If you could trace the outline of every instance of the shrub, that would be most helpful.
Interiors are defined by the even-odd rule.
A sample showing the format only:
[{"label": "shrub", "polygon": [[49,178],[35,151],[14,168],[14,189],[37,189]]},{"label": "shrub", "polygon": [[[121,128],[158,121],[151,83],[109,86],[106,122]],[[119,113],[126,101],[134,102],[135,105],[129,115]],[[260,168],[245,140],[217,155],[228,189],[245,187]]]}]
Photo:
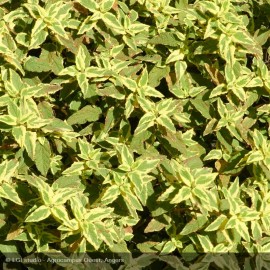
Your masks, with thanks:
[{"label": "shrub", "polygon": [[[166,256],[160,259],[174,267],[194,265],[200,269],[208,269],[212,259],[219,267],[229,267],[224,257],[207,259],[200,253],[261,253],[270,251],[269,181],[270,177],[269,100],[270,86],[269,61],[270,1],[258,0],[240,1],[236,0],[189,1],[185,0],[81,0],[73,1],[67,0],[29,1],[2,0],[0,6],[1,29],[0,50],[1,73],[0,84],[0,128],[1,132],[0,189],[0,251],[6,256],[13,252],[23,257],[36,253],[66,256],[88,252],[117,253],[122,259],[130,253],[174,254],[174,261],[166,261]],[[144,260],[127,261],[130,266],[142,267],[152,264],[154,256],[146,255]],[[248,263],[259,263],[255,259],[245,258]],[[262,259],[260,265],[267,263]]]}]

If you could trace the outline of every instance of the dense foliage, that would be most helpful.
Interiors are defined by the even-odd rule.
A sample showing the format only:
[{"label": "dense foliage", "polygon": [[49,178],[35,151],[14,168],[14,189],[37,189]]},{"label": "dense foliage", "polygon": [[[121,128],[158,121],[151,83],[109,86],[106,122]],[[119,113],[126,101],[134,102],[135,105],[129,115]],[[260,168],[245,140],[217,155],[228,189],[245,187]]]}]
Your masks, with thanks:
[{"label": "dense foliage", "polygon": [[[270,107],[269,103],[270,75],[268,70],[270,47],[270,0],[218,0],[206,1],[170,0],[0,0],[0,131],[0,250],[7,258],[12,252],[24,257],[37,252],[51,256],[86,256],[85,252],[118,253],[129,269],[141,269],[155,261],[148,253],[160,254],[161,267],[170,263],[170,269],[186,269],[190,264],[195,269],[208,269],[211,263],[222,268],[239,269],[228,258],[212,256],[206,260],[200,253],[240,253],[261,254],[260,261],[248,257],[245,262],[260,268],[268,265],[262,254],[270,251]],[[137,259],[126,255],[138,252],[146,253]],[[169,260],[161,254],[175,255]]]}]

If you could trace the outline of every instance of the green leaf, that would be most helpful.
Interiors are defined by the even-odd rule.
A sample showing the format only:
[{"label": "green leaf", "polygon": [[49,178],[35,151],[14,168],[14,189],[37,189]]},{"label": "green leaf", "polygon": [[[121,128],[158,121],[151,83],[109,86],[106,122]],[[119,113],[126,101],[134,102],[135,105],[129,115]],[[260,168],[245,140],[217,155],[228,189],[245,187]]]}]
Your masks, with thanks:
[{"label": "green leaf", "polygon": [[92,223],[98,221],[102,221],[103,219],[111,217],[111,215],[114,209],[112,208],[102,208],[96,207],[98,208],[92,209],[87,214],[85,218],[86,218],[88,222]]},{"label": "green leaf", "polygon": [[11,186],[13,185],[7,183],[3,183],[0,187],[0,197],[7,199],[19,205],[23,205],[23,203],[18,195],[18,194],[15,190],[14,186]]},{"label": "green leaf", "polygon": [[107,12],[107,13],[101,15],[102,20],[106,23],[107,27],[108,26],[114,31],[119,34],[125,34],[124,28],[123,27],[119,21],[116,17],[116,16],[111,13]]},{"label": "green leaf", "polygon": [[36,146],[37,135],[36,132],[27,131],[25,135],[25,143],[24,141],[25,148],[29,156],[32,160],[35,160]]},{"label": "green leaf", "polygon": [[100,108],[95,106],[88,105],[84,107],[70,116],[67,120],[67,122],[69,125],[82,124],[89,122],[93,122],[98,120],[102,112]]},{"label": "green leaf", "polygon": [[40,173],[44,176],[46,176],[50,167],[50,164],[51,150],[49,142],[45,139],[43,144],[42,144],[39,142],[36,143],[35,159],[35,163]]},{"label": "green leaf", "polygon": [[203,215],[199,215],[198,217],[192,220],[187,224],[186,225],[180,233],[182,235],[187,235],[191,233],[196,232],[201,229],[208,220],[208,218],[207,217]]},{"label": "green leaf", "polygon": [[177,204],[181,202],[189,199],[191,195],[191,189],[188,187],[185,186],[181,188],[175,196],[170,202],[172,204]]},{"label": "green leaf", "polygon": [[195,180],[196,186],[202,186],[200,187],[207,186],[208,186],[214,183],[214,181],[216,178],[218,174],[219,173],[209,173],[205,174],[202,174],[198,176]]},{"label": "green leaf", "polygon": [[70,66],[66,68],[64,68],[64,69],[60,71],[58,75],[62,76],[67,75],[74,77],[76,75],[77,75],[78,72],[75,66]]},{"label": "green leaf", "polygon": [[263,86],[263,82],[261,78],[257,77],[252,79],[245,85],[245,87],[250,88],[257,87],[261,87]]},{"label": "green leaf", "polygon": [[13,127],[12,130],[12,134],[17,142],[20,146],[21,147],[23,147],[25,143],[26,129],[24,126],[16,126],[18,127]]},{"label": "green leaf", "polygon": [[135,130],[135,134],[137,135],[148,129],[150,127],[154,125],[155,115],[154,117],[153,113],[149,112],[150,113],[146,113],[140,120],[136,129]]},{"label": "green leaf", "polygon": [[155,107],[154,103],[147,99],[139,96],[138,98],[137,96],[137,100],[142,109],[147,113],[147,112],[151,112],[153,111]]},{"label": "green leaf", "polygon": [[114,239],[110,230],[106,225],[106,224],[99,222],[98,224],[96,221],[95,226],[99,234],[99,237],[110,247],[112,247],[114,244]]},{"label": "green leaf", "polygon": [[141,204],[137,198],[137,197],[133,195],[129,189],[124,189],[123,193],[122,191],[121,193],[124,198],[125,202],[126,202],[127,206],[133,209],[142,211],[143,209]]},{"label": "green leaf", "polygon": [[76,66],[78,70],[83,71],[90,65],[90,55],[86,47],[87,46],[82,45],[79,47],[78,54],[76,56]]},{"label": "green leaf", "polygon": [[97,232],[96,228],[93,224],[86,222],[88,223],[83,223],[82,227],[83,231],[83,234],[87,241],[97,250],[98,250],[101,243],[100,239]]},{"label": "green leaf", "polygon": [[149,43],[152,44],[159,44],[172,47],[178,47],[180,41],[176,35],[176,34],[169,32],[161,32],[160,34],[156,36],[149,40]]},{"label": "green leaf", "polygon": [[115,0],[106,0],[108,1],[103,1],[101,5],[101,11],[104,13],[109,11],[113,6],[115,2]]},{"label": "green leaf", "polygon": [[46,39],[48,34],[46,30],[45,31],[46,25],[42,19],[40,18],[38,19],[37,19],[33,28],[32,29],[31,40],[30,44],[30,48],[33,49],[38,48]]},{"label": "green leaf", "polygon": [[30,214],[26,219],[25,222],[38,222],[45,219],[49,216],[51,215],[50,210],[48,206],[43,206],[45,205],[41,206],[36,209],[31,213]]},{"label": "green leaf", "polygon": [[217,14],[219,12],[219,8],[217,4],[210,1],[202,1],[204,2],[199,2],[199,4],[203,9],[212,13],[213,14]]},{"label": "green leaf", "polygon": [[205,157],[204,160],[210,160],[221,159],[222,157],[222,151],[219,149],[215,149],[211,150]]},{"label": "green leaf", "polygon": [[245,44],[253,46],[255,46],[256,43],[255,43],[253,39],[250,35],[250,34],[245,31],[238,31],[232,35],[232,39],[233,41],[241,44]]},{"label": "green leaf", "polygon": [[77,80],[83,94],[84,98],[89,98],[96,95],[97,94],[95,90],[92,88],[91,87],[89,83],[89,79],[87,78],[86,74],[82,73],[77,73]]},{"label": "green leaf", "polygon": [[233,88],[232,89],[233,93],[242,101],[244,102],[246,99],[246,93],[243,88],[239,87],[235,87]]},{"label": "green leaf", "polygon": [[68,39],[68,36],[64,28],[64,27],[60,21],[53,19],[55,20],[51,21],[48,27],[57,35],[61,36],[67,39]]},{"label": "green leaf", "polygon": [[219,215],[221,216],[217,216],[219,217],[214,221],[206,228],[205,227],[205,231],[214,231],[218,230],[227,218],[225,215]]},{"label": "green leaf", "polygon": [[128,174],[129,179],[130,179],[134,186],[140,194],[142,191],[144,182],[143,180],[144,176],[140,173],[135,171],[136,172],[132,172]]},{"label": "green leaf", "polygon": [[134,161],[132,153],[126,145],[122,145],[117,148],[119,148],[118,152],[119,151],[121,155],[121,160],[122,164],[126,166],[131,167]]},{"label": "green leaf", "polygon": [[166,242],[166,243],[162,249],[161,253],[164,254],[169,254],[175,250],[176,248],[175,244],[171,241],[170,241]]},{"label": "green leaf", "polygon": [[175,61],[183,60],[184,56],[184,54],[180,51],[182,50],[174,50],[168,57],[166,61],[166,64],[168,64],[172,62],[177,62]]},{"label": "green leaf", "polygon": [[83,6],[88,9],[92,12],[96,12],[94,11],[98,10],[98,3],[97,5],[96,1],[92,0],[79,0],[78,2]]},{"label": "green leaf", "polygon": [[262,229],[260,224],[258,223],[260,222],[254,221],[252,223],[251,221],[251,226],[252,234],[255,240],[259,240],[262,236]]},{"label": "green leaf", "polygon": [[177,105],[171,98],[169,99],[164,99],[159,102],[156,106],[156,112],[157,110],[160,115],[169,115],[173,113],[173,111],[174,113],[177,107]]},{"label": "green leaf", "polygon": [[231,196],[233,197],[237,197],[239,194],[240,190],[239,185],[239,181],[238,176],[233,183],[232,182],[228,190]]},{"label": "green leaf", "polygon": [[70,203],[72,211],[72,212],[77,220],[79,221],[83,220],[87,212],[85,208],[83,203],[82,196],[76,195],[78,196],[75,196],[70,199]]},{"label": "green leaf", "polygon": [[227,93],[228,92],[227,88],[225,84],[220,84],[214,88],[211,93],[210,98],[216,97]]},{"label": "green leaf", "polygon": [[51,213],[54,217],[55,218],[65,225],[72,228],[73,226],[69,219],[68,213],[66,209],[63,205],[55,205],[49,209]]},{"label": "green leaf", "polygon": [[175,126],[174,125],[171,119],[166,115],[162,115],[160,116],[156,119],[157,123],[161,125],[167,129],[172,132],[176,132]]},{"label": "green leaf", "polygon": [[28,176],[27,178],[27,182],[32,186],[36,188],[37,188],[38,192],[39,192],[44,203],[44,204],[49,205],[53,203],[54,192],[53,191],[49,184],[45,182],[43,178],[38,177],[34,176]]},{"label": "green leaf", "polygon": [[202,204],[204,204],[208,205],[208,198],[206,193],[203,189],[199,187],[195,187],[194,189],[192,189],[193,196],[194,195],[199,199],[201,200]]},{"label": "green leaf", "polygon": [[133,163],[132,168],[134,170],[145,173],[148,173],[154,170],[158,164],[160,160],[158,159],[152,159],[154,160],[147,159],[149,160],[142,159],[138,159]]},{"label": "green leaf", "polygon": [[12,159],[8,161],[6,160],[0,164],[0,180],[9,181],[11,177],[13,177],[19,165],[19,162],[17,160],[13,159]]},{"label": "green leaf", "polygon": [[[34,72],[43,72],[52,71],[56,74],[59,74],[60,71],[64,69],[63,64],[63,59],[58,53],[53,50],[55,50],[55,46],[49,43],[43,45],[42,51],[39,57],[31,56],[27,57],[25,63],[24,62],[24,67],[27,71]],[[36,87],[35,85],[32,87]]]},{"label": "green leaf", "polygon": [[0,115],[0,122],[1,122],[8,125],[12,126],[17,124],[17,119],[14,117],[7,115]]},{"label": "green leaf", "polygon": [[71,166],[64,171],[63,172],[64,175],[80,175],[82,171],[84,168],[84,162],[74,162]]},{"label": "green leaf", "polygon": [[243,222],[241,222],[237,220],[236,223],[235,227],[243,239],[248,242],[250,241],[250,236],[249,231],[247,225]]},{"label": "green leaf", "polygon": [[205,253],[206,252],[212,251],[213,247],[213,246],[210,240],[207,236],[199,235],[198,234],[198,238]]},{"label": "green leaf", "polygon": [[129,78],[122,76],[118,78],[120,79],[119,80],[129,89],[134,92],[137,90],[137,86],[138,87],[136,82],[130,78]]},{"label": "green leaf", "polygon": [[[8,241],[10,242],[6,242],[2,244],[0,244],[0,246],[1,252],[5,255],[6,259],[9,258],[12,260],[13,258],[14,260],[14,254],[19,254],[19,249],[17,245],[16,244],[15,245],[16,241]],[[20,255],[16,255],[19,256],[15,258],[22,259]]]},{"label": "green leaf", "polygon": [[25,70],[29,71],[42,72],[47,71],[48,69],[47,65],[44,65],[44,62],[41,62],[39,58],[32,56],[28,56],[30,57],[27,57],[25,62],[24,65]]},{"label": "green leaf", "polygon": [[63,204],[72,197],[73,197],[76,191],[76,189],[72,188],[58,188],[54,194],[53,200],[55,204]]},{"label": "green leaf", "polygon": [[142,73],[138,82],[138,86],[140,87],[144,87],[147,86],[148,82],[148,72],[146,68],[142,71]]},{"label": "green leaf", "polygon": [[155,219],[152,219],[148,224],[144,231],[144,233],[149,233],[153,232],[160,231],[167,226],[166,225],[165,223],[162,223]]},{"label": "green leaf", "polygon": [[[212,118],[210,112],[210,105],[206,102],[202,101],[204,100],[198,99],[195,99],[191,100],[192,105],[207,119],[211,119]],[[214,90],[211,93],[212,96]]]},{"label": "green leaf", "polygon": [[146,86],[143,90],[144,95],[147,96],[154,97],[163,98],[164,96],[163,94],[156,90],[154,90],[156,89],[150,86]]},{"label": "green leaf", "polygon": [[264,156],[262,152],[259,150],[257,151],[252,152],[252,153],[248,156],[247,163],[252,163],[257,162],[263,160],[264,160]]},{"label": "green leaf", "polygon": [[118,186],[114,185],[115,186],[111,186],[107,189],[106,190],[103,195],[101,199],[102,204],[107,205],[111,203],[117,199],[120,194],[120,191]]},{"label": "green leaf", "polygon": [[177,173],[182,181],[183,181],[184,184],[190,187],[191,187],[191,186],[194,181],[193,174],[192,176],[191,172],[189,168],[182,167],[180,164],[177,171]]},{"label": "green leaf", "polygon": [[185,61],[176,61],[175,64],[175,72],[177,80],[177,81],[181,81],[181,78],[182,80],[184,74],[185,74],[187,67],[187,65]]}]

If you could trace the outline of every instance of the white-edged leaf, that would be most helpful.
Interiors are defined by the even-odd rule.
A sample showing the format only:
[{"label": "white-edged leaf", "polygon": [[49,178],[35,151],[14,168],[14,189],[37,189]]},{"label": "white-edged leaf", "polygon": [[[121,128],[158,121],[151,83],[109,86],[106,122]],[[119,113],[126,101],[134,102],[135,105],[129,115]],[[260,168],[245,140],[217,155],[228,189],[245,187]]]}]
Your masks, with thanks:
[{"label": "white-edged leaf", "polygon": [[71,166],[64,171],[63,172],[64,175],[80,175],[84,169],[84,162],[74,162]]},{"label": "white-edged leaf", "polygon": [[205,230],[206,231],[214,231],[218,230],[223,223],[227,218],[225,215],[219,215],[221,216],[217,216],[219,217],[209,225]]},{"label": "white-edged leaf", "polygon": [[164,127],[172,132],[176,132],[175,126],[174,125],[171,119],[166,115],[160,115],[156,120],[158,124],[162,125]]},{"label": "white-edged leaf", "polygon": [[83,71],[90,65],[90,55],[86,46],[82,44],[83,45],[80,45],[75,61],[76,61],[76,66],[78,70]]},{"label": "white-edged leaf", "polygon": [[102,241],[101,240],[99,236],[95,226],[92,223],[86,222],[81,225],[83,230],[83,234],[87,241],[97,250],[98,250],[100,246]]},{"label": "white-edged leaf", "polygon": [[45,219],[50,216],[51,212],[50,213],[50,208],[48,206],[42,205],[36,209],[26,218],[25,222],[38,222]]},{"label": "white-edged leaf", "polygon": [[0,187],[0,197],[7,199],[19,205],[23,205],[23,203],[18,195],[18,194],[15,189],[11,184],[7,183],[2,183],[2,185]]},{"label": "white-edged leaf", "polygon": [[175,243],[174,245],[173,241],[168,241],[163,247],[161,251],[161,254],[171,254],[171,252],[173,252],[176,248]]},{"label": "white-edged leaf", "polygon": [[116,16],[111,13],[108,12],[104,14],[103,13],[101,17],[102,19],[105,23],[108,26],[114,31],[119,34],[125,34],[124,28],[123,27],[119,21],[116,17]]},{"label": "white-edged leaf", "polygon": [[116,185],[112,185],[114,186],[111,186],[107,189],[106,190],[103,195],[101,199],[102,204],[105,204],[106,205],[111,203],[117,199],[120,194],[119,187]]},{"label": "white-edged leaf", "polygon": [[112,213],[113,213],[114,208],[108,207],[105,208],[97,207],[93,209],[92,209],[86,214],[85,218],[87,221],[88,222],[92,223],[97,221],[101,221],[106,218],[110,218]]},{"label": "white-edged leaf", "polygon": [[150,127],[154,125],[155,115],[154,117],[153,113],[149,112],[144,115],[143,116],[140,120],[136,129],[135,130],[135,134],[137,135],[142,132],[146,130]]},{"label": "white-edged leaf", "polygon": [[204,158],[204,160],[211,160],[215,159],[213,160],[217,159],[217,160],[222,158],[222,150],[220,149],[214,149],[210,151]]},{"label": "white-edged leaf", "polygon": [[213,245],[210,240],[209,237],[201,235],[197,235],[198,238],[205,253],[206,252],[211,252],[213,248]]},{"label": "white-edged leaf", "polygon": [[177,204],[183,201],[185,201],[190,198],[191,194],[191,188],[186,186],[185,186],[181,188],[175,196],[170,202],[172,204]]}]

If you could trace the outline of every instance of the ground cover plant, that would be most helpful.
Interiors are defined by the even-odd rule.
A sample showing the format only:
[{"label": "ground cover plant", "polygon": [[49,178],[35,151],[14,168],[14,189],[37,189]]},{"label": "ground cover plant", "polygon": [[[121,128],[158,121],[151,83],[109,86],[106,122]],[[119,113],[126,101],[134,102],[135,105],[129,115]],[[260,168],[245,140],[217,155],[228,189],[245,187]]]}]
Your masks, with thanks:
[{"label": "ground cover plant", "polygon": [[[97,252],[96,256],[113,253],[122,263],[122,269],[140,269],[147,267],[175,269],[238,269],[242,263],[248,269],[268,269],[270,247],[270,194],[269,188],[270,172],[270,107],[269,103],[270,83],[269,67],[270,63],[270,0],[214,0],[210,1],[166,0],[43,0],[0,0],[0,7],[0,211],[0,251],[3,258],[30,258],[37,253],[52,258],[83,258]],[[64,266],[79,269],[89,269],[89,264],[64,264],[62,260],[50,265],[45,263],[44,269],[59,269]],[[250,254],[238,262],[234,256],[219,256],[228,252],[232,254]],[[27,269],[34,269],[38,263],[34,263]]]}]

